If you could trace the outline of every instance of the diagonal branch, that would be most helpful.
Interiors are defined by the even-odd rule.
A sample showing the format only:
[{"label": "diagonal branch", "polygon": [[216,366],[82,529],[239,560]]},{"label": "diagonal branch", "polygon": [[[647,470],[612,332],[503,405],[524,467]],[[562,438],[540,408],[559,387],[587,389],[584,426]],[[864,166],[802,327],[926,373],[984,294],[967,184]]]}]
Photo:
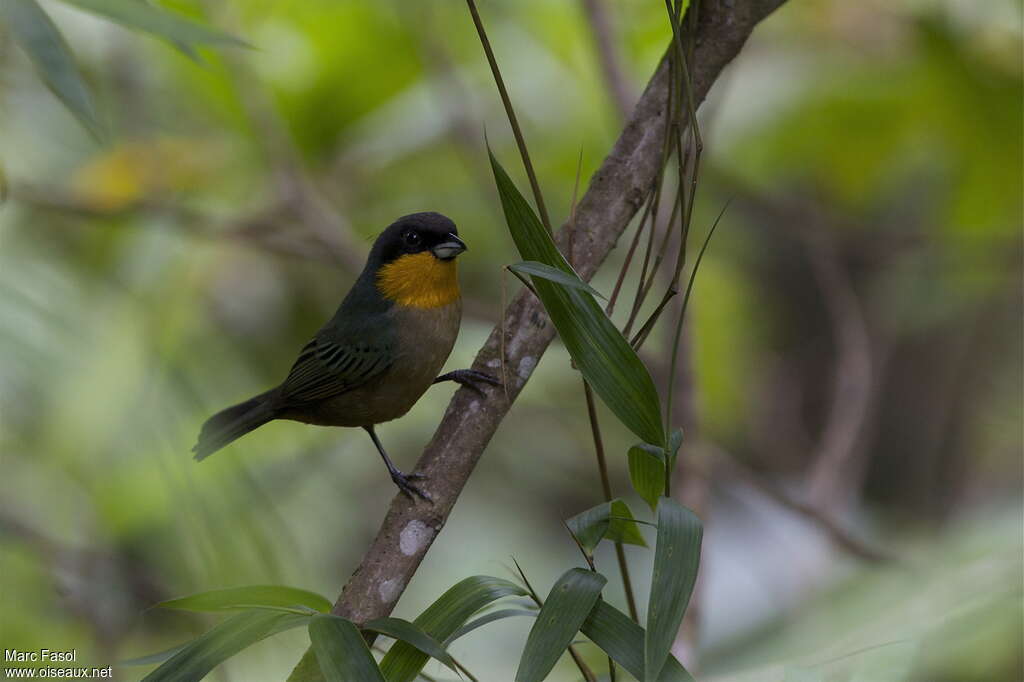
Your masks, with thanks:
[{"label": "diagonal branch", "polygon": [[[397,494],[377,534],[332,611],[357,623],[389,615],[445,522],[480,457],[555,334],[540,302],[527,291],[521,291],[509,305],[503,321],[494,329],[472,365],[478,370],[494,372],[501,364],[500,350],[504,345],[507,387],[486,389],[486,399],[464,388],[457,391],[415,470],[427,477],[425,486],[434,504],[416,504]],[[581,277],[588,281],[600,267],[640,207],[656,179],[661,162],[669,77],[666,60],[661,61],[613,148],[594,176],[577,209],[571,259]],[[785,0],[703,0],[693,63],[694,99],[699,104],[723,68],[736,56],[757,23]],[[308,680],[320,678],[315,658],[308,652],[289,679]],[[559,245],[567,244],[566,228],[558,232]]]}]

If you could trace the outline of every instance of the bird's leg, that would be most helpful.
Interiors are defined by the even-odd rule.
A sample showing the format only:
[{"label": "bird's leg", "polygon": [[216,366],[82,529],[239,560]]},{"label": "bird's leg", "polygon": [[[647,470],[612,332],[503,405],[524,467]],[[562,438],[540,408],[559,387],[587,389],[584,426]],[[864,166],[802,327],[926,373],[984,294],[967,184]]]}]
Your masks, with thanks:
[{"label": "bird's leg", "polygon": [[426,501],[432,501],[429,495],[411,483],[411,481],[426,478],[421,474],[405,474],[395,466],[385,451],[372,426],[368,426],[363,428],[365,428],[383,459],[387,467],[392,480],[405,495],[411,499],[415,496],[418,496]]},{"label": "bird's leg", "polygon": [[477,384],[482,383],[497,386],[501,386],[500,380],[486,373],[470,369],[461,369],[452,371],[437,377],[432,383],[436,384],[445,381],[453,381],[474,391],[483,396],[483,392]]}]

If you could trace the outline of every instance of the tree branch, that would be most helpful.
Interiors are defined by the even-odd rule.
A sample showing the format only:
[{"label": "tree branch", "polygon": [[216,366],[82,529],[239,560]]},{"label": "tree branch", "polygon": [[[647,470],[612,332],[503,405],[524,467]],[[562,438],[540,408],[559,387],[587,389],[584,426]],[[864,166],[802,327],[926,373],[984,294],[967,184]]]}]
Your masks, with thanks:
[{"label": "tree branch", "polygon": [[[507,387],[485,388],[485,398],[463,388],[457,391],[415,470],[427,477],[423,486],[433,499],[433,504],[415,503],[397,494],[375,538],[331,611],[357,623],[389,615],[451,512],[479,458],[555,334],[540,302],[528,292],[522,290],[509,305],[502,323],[494,329],[473,364],[476,370],[494,372],[500,367],[503,329]],[[666,60],[661,61],[615,145],[594,176],[577,209],[571,259],[581,277],[588,281],[604,261],[643,202],[654,181],[661,161],[669,77]],[[757,23],[785,0],[705,0],[702,4],[693,67],[695,101],[701,102],[722,69],[736,56]],[[289,679],[307,680],[320,678],[315,658],[308,652]],[[564,226],[557,235],[562,246],[568,241]]]}]

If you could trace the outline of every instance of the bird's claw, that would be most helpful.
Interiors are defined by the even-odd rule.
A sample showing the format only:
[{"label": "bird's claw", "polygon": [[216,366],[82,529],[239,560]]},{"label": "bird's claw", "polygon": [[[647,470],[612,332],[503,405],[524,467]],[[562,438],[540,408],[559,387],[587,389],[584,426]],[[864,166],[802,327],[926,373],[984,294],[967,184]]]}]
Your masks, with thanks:
[{"label": "bird's claw", "polygon": [[471,369],[453,371],[452,380],[461,385],[466,387],[483,396],[484,392],[476,383],[482,383],[494,386],[501,386],[502,382],[492,375]]},{"label": "bird's claw", "polygon": [[411,500],[415,501],[415,497],[419,497],[425,501],[432,502],[430,495],[412,483],[412,481],[425,479],[426,475],[415,473],[405,474],[400,471],[396,470],[391,473],[392,481],[397,485],[401,492]]}]

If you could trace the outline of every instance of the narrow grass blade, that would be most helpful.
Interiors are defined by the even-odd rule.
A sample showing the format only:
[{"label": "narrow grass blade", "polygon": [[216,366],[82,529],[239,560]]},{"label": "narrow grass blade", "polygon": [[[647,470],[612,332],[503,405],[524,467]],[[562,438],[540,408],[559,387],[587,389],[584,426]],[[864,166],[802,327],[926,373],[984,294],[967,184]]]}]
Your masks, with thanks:
[{"label": "narrow grass blade", "polygon": [[[559,284],[540,277],[532,277],[535,289],[568,351],[586,379],[605,403],[627,427],[645,441],[665,446],[665,439],[658,395],[649,373],[630,345],[589,292]],[[575,274],[557,248],[552,238],[495,157],[490,153],[491,164],[508,226],[521,256],[528,261],[535,261],[570,274]]]},{"label": "narrow grass blade", "polygon": [[653,513],[656,509],[658,501],[665,491],[666,463],[664,449],[641,442],[628,450],[628,464],[630,479],[634,489],[650,507]]},{"label": "narrow grass blade", "polygon": [[[469,618],[481,609],[500,598],[510,596],[523,596],[528,593],[521,587],[507,580],[489,576],[475,576],[460,581],[441,596],[413,622],[437,641],[445,641],[463,626]],[[412,682],[430,657],[410,644],[400,641],[395,643],[381,661],[381,668],[388,682]]]},{"label": "narrow grass blade", "polygon": [[45,84],[90,133],[98,138],[102,137],[102,128],[97,119],[90,94],[80,74],[70,49],[55,24],[35,0],[3,0],[0,4],[0,15],[10,27],[13,38],[22,48],[33,63]]},{"label": "narrow grass blade", "polygon": [[535,261],[523,261],[507,266],[510,270],[522,274],[541,278],[572,288],[588,292],[597,297],[605,299],[603,295],[588,284],[582,281],[575,272],[570,272]]},{"label": "narrow grass blade", "polygon": [[545,679],[570,644],[599,597],[607,580],[602,574],[577,568],[566,572],[552,588],[531,630],[521,657],[515,680],[519,682],[540,682]]},{"label": "narrow grass blade", "polygon": [[[644,651],[645,631],[627,616],[604,601],[597,602],[581,628],[581,632],[585,635],[614,660],[638,680],[644,680]],[[673,657],[669,656],[657,678],[658,682],[694,682],[694,678]]]},{"label": "narrow grass blade", "polygon": [[642,682],[654,682],[666,660],[683,618],[698,573],[702,535],[702,523],[695,514],[670,498],[661,497],[658,504],[658,532],[647,617],[647,633],[644,646],[645,672]]},{"label": "narrow grass blade", "polygon": [[310,618],[309,631],[312,646],[321,670],[327,682],[386,682],[357,626],[346,619],[330,614],[320,614]]},{"label": "narrow grass blade", "polygon": [[376,632],[411,645],[423,653],[440,661],[454,672],[459,673],[455,662],[446,650],[446,646],[436,640],[415,624],[403,619],[387,617],[373,620],[364,624],[362,629]]},{"label": "narrow grass blade", "polygon": [[277,585],[255,585],[209,591],[157,603],[155,607],[203,612],[233,610],[257,607],[307,607],[319,612],[328,612],[331,607],[330,601],[318,594],[302,589]]},{"label": "narrow grass blade", "polygon": [[63,0],[65,3],[101,16],[130,28],[146,32],[179,45],[190,46],[198,44],[218,45],[249,46],[243,41],[228,34],[161,9],[148,3],[137,0]]},{"label": "narrow grass blade", "polygon": [[488,613],[468,623],[460,628],[447,639],[444,643],[446,647],[458,639],[483,626],[495,621],[518,616],[536,617],[538,612],[524,609],[503,609]]},{"label": "narrow grass blade", "polygon": [[202,635],[184,645],[181,649],[143,679],[143,682],[188,682],[200,680],[218,665],[252,644],[282,631],[307,624],[311,620],[309,616],[262,610],[252,610],[233,615]]}]

